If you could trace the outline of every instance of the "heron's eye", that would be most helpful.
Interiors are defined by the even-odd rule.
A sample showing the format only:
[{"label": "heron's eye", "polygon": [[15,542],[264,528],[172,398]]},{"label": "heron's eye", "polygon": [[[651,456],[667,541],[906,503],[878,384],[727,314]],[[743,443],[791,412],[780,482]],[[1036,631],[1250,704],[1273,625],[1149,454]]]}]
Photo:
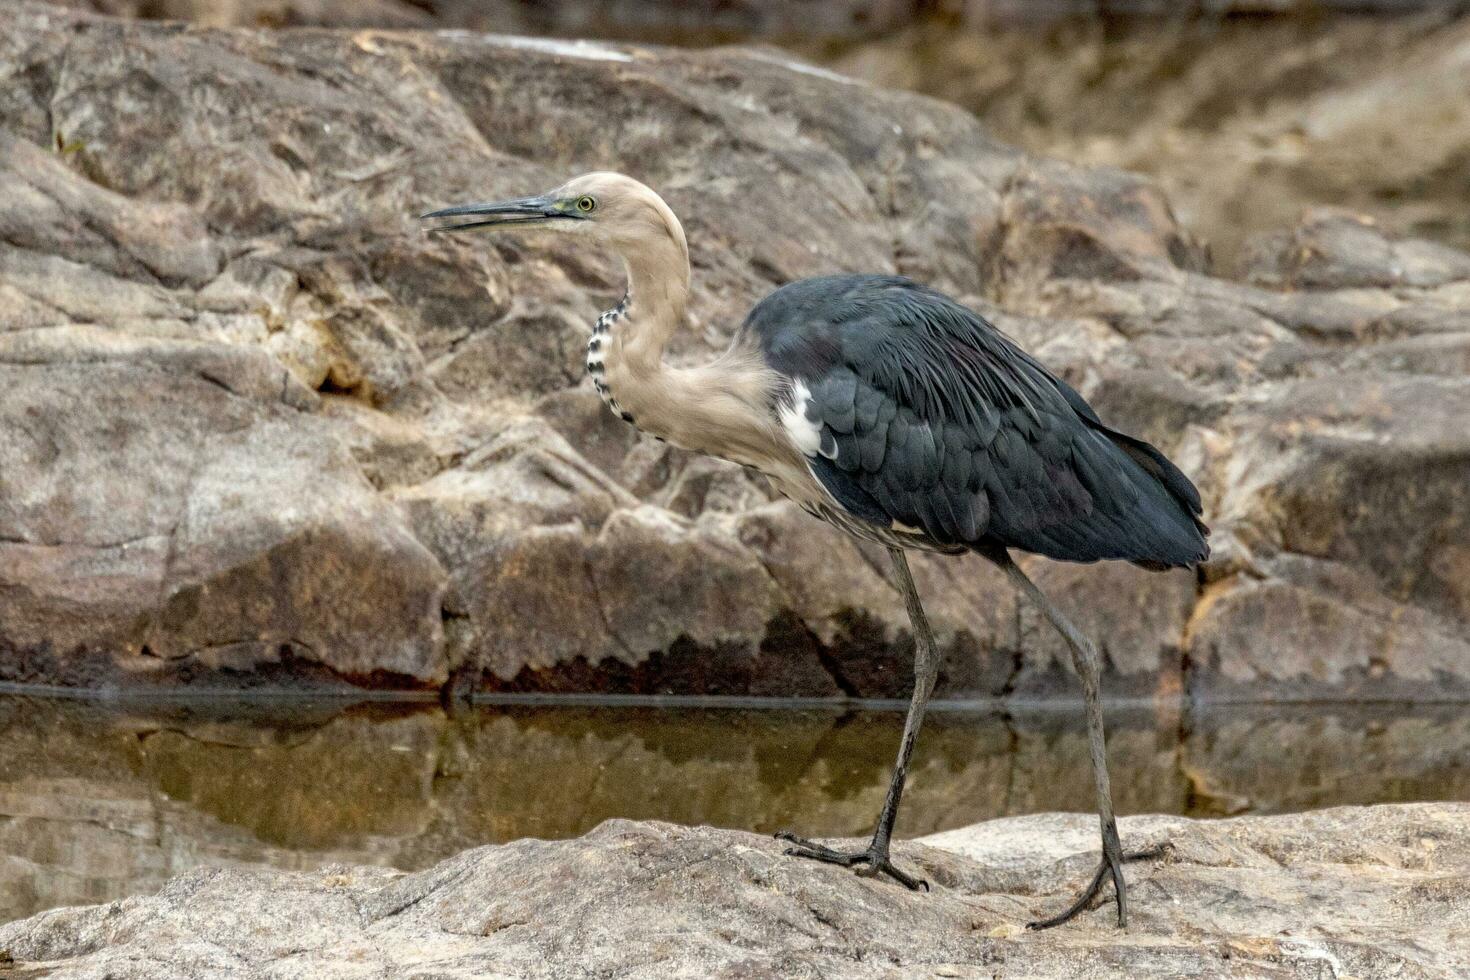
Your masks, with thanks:
[{"label": "heron's eye", "polygon": [[596,206],[596,201],[590,196],[584,196],[577,199],[576,206],[579,211],[586,213],[592,212]]}]

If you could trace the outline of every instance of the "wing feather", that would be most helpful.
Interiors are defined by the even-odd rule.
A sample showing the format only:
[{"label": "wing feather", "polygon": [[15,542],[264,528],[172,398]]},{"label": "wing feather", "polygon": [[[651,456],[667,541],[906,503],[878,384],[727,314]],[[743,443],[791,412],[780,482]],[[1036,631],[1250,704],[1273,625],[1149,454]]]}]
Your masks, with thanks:
[{"label": "wing feather", "polygon": [[1207,555],[1198,491],[1154,446],[1107,428],[1081,396],[974,312],[934,291],[897,277],[838,276],[801,281],[779,289],[753,310],[744,327],[773,369],[801,382],[810,393],[805,415],[821,431],[811,471],[841,505],[874,525],[919,528],[938,546],[1019,548],[1066,560],[1127,559],[1153,568],[1197,562]]}]

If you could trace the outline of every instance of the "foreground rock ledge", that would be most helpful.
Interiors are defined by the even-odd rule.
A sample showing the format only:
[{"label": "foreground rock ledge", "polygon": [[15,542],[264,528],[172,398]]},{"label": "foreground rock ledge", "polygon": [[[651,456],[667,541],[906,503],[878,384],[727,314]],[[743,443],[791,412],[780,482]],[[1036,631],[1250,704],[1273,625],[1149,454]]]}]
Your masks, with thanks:
[{"label": "foreground rock ledge", "polygon": [[1056,908],[1091,868],[1092,817],[1050,814],[999,820],[901,845],[899,855],[934,883],[929,895],[786,858],[776,841],[744,832],[611,820],[580,839],[557,841],[526,840],[471,850],[419,874],[335,865],[310,874],[226,868],[182,875],[155,895],[86,908],[57,909],[0,928],[0,949],[13,958],[6,977],[585,977],[1233,977],[1464,977],[1470,967],[1470,804],[1409,804],[1214,821],[1142,816],[1122,821],[1129,848],[1170,840],[1173,848],[1163,860],[1132,866],[1132,926],[1125,934],[1113,928],[1111,909],[1094,910],[1069,927],[1034,935],[1021,928],[1026,919]]}]

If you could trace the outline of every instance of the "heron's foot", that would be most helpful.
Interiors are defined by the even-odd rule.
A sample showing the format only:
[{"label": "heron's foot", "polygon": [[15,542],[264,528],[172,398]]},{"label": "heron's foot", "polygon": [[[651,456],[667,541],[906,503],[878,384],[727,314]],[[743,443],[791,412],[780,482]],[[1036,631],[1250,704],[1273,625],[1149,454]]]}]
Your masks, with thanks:
[{"label": "heron's foot", "polygon": [[1097,870],[1088,885],[1067,909],[1055,916],[1026,924],[1028,930],[1042,930],[1066,923],[1083,911],[1094,907],[1102,893],[1108,880],[1112,879],[1117,909],[1117,924],[1121,929],[1127,926],[1127,905],[1126,884],[1122,869],[1122,863],[1156,859],[1164,855],[1171,848],[1167,842],[1141,851],[1124,853],[1119,849],[1104,846],[1104,853]]},{"label": "heron's foot", "polygon": [[874,841],[866,850],[847,852],[835,850],[819,843],[783,831],[775,834],[775,838],[789,844],[784,854],[837,865],[854,869],[857,874],[866,877],[874,877],[885,874],[911,890],[929,890],[929,882],[914,877],[900,870],[891,863],[887,844],[880,846]]}]

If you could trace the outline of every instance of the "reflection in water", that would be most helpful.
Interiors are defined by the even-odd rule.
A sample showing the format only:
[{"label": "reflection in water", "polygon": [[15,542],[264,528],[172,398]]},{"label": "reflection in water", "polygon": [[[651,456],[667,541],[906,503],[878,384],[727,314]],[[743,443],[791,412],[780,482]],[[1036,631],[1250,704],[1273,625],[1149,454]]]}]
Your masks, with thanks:
[{"label": "reflection in water", "polygon": [[[865,835],[880,805],[903,717],[898,711],[502,706],[449,715],[425,704],[305,705],[154,704],[121,708],[83,702],[0,696],[0,922],[55,905],[103,901],[154,888],[167,877],[199,864],[256,863],[303,869],[334,861],[420,868],[465,847],[528,836],[565,838],[616,816],[826,835]],[[1198,712],[1184,719],[1121,712],[1111,718],[1110,752],[1119,811],[1214,815],[1303,809],[1335,804],[1430,799],[1470,800],[1470,719],[1459,707],[1355,708],[1291,705]],[[898,832],[913,837],[1001,815],[1092,806],[1081,715],[1065,712],[999,714],[950,710],[932,714],[920,742]]]}]

